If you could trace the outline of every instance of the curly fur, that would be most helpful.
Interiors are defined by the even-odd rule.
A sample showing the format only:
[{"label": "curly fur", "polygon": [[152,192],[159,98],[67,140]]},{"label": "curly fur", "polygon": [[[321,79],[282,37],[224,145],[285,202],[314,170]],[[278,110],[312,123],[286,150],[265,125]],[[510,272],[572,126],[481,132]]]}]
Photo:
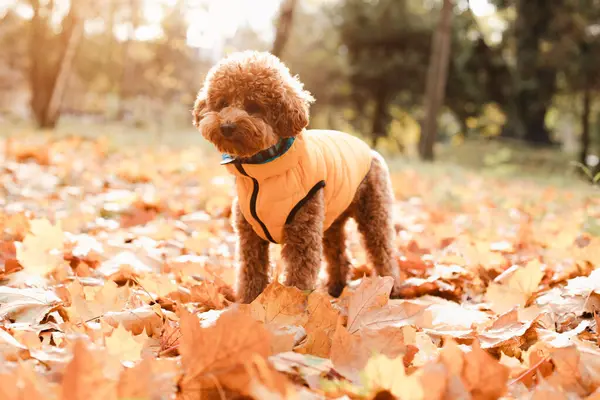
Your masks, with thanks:
[{"label": "curly fur", "polygon": [[[292,76],[286,66],[270,53],[241,52],[224,59],[210,70],[198,95],[193,110],[194,124],[206,139],[222,152],[241,157],[250,156],[275,144],[280,138],[297,136],[309,124],[309,106],[314,100],[297,78]],[[292,220],[284,227],[282,256],[287,268],[285,284],[305,290],[314,290],[323,255],[326,261],[329,278],[327,289],[332,296],[339,296],[346,284],[350,261],[346,254],[345,231],[344,226],[349,217],[355,219],[370,261],[379,275],[392,276],[398,284],[398,272],[394,254],[394,234],[392,219],[393,194],[385,161],[374,151],[370,170],[358,189],[352,205],[323,233],[325,206],[323,191],[318,192],[306,202]],[[268,284],[269,243],[257,235],[235,204],[235,229],[238,237],[237,252],[239,263],[237,282],[237,297],[240,302],[249,303],[259,295]],[[225,125],[232,131],[226,134]]]},{"label": "curly fur", "polygon": [[[304,90],[301,82],[290,74],[289,69],[274,56],[268,53],[247,51],[234,54],[215,65],[208,73],[203,87],[198,94],[193,110],[194,124],[198,127],[205,138],[216,146],[219,151],[242,157],[252,155],[275,144],[281,137],[289,137],[298,135],[309,123],[309,106],[314,100],[310,93]],[[226,123],[236,124],[235,133],[228,138],[221,135],[221,125]]]}]

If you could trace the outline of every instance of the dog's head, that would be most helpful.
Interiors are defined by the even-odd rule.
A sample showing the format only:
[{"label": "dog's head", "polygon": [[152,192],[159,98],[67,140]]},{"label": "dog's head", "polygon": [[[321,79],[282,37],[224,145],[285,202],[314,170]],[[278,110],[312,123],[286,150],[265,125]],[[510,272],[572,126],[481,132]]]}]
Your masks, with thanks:
[{"label": "dog's head", "polygon": [[216,64],[208,73],[203,86],[198,95],[193,110],[194,124],[206,139],[215,145],[220,152],[240,157],[246,157],[257,153],[276,144],[281,138],[296,136],[309,124],[309,105],[314,99],[304,88],[299,80],[291,75],[287,67],[276,57],[268,53],[260,52],[246,51],[233,54]]}]

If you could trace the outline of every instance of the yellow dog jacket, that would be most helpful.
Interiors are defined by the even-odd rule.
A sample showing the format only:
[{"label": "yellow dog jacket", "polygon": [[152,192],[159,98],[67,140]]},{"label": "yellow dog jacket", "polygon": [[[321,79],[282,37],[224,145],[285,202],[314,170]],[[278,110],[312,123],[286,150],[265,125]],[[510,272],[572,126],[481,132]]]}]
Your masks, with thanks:
[{"label": "yellow dog jacket", "polygon": [[260,237],[274,243],[282,243],[284,226],[292,221],[296,213],[319,189],[324,188],[325,208],[324,231],[346,210],[351,203],[360,184],[369,171],[372,159],[371,150],[367,144],[355,137],[342,132],[327,130],[306,130],[294,138],[284,139],[274,147],[261,153],[266,154],[273,153],[277,146],[278,156],[264,158],[258,162],[254,156],[249,160],[235,160],[224,154],[224,163],[228,171],[236,177],[236,186],[239,204],[242,214]]}]

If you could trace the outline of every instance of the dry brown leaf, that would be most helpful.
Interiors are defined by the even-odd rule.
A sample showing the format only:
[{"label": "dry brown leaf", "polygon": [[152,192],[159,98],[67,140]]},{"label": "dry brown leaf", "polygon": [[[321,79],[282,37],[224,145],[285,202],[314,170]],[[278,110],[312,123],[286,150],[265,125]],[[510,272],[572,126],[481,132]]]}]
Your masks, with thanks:
[{"label": "dry brown leaf", "polygon": [[16,257],[16,249],[15,245],[13,241],[0,241],[0,279],[9,274],[23,269],[19,263]]},{"label": "dry brown leaf", "polygon": [[62,305],[62,301],[53,291],[33,288],[19,289],[6,286],[0,286],[0,319],[6,318],[20,322],[33,324],[37,324],[46,317],[47,314],[58,308]]},{"label": "dry brown leaf", "polygon": [[196,316],[184,310],[181,315],[181,337],[179,350],[182,357],[182,363],[184,374],[180,386],[183,393],[201,395],[204,391],[226,386],[237,391],[248,387],[249,377],[245,369],[244,365],[256,356],[266,358],[270,352],[269,334],[262,324],[248,316],[237,311],[229,311],[222,313],[214,325],[203,328]]},{"label": "dry brown leaf", "polygon": [[350,334],[340,321],[333,336],[330,357],[336,369],[346,377],[356,382],[359,380],[359,374],[373,354],[381,354],[393,358],[410,354],[410,350],[405,341],[405,334],[414,334],[414,330],[403,328],[386,327],[378,330],[365,328],[360,333]]},{"label": "dry brown leaf", "polygon": [[128,287],[120,287],[115,283],[111,281],[107,281],[100,287],[84,287],[77,280],[69,285],[68,289],[71,295],[72,309],[74,316],[79,318],[84,321],[99,318],[109,312],[124,309],[130,294]]},{"label": "dry brown leaf", "polygon": [[136,361],[140,360],[144,339],[148,340],[148,336],[143,333],[134,338],[131,332],[127,330],[120,324],[112,333],[110,336],[105,338],[105,344],[109,354],[113,357],[122,361]]},{"label": "dry brown leaf", "polygon": [[76,340],[73,350],[73,358],[65,368],[62,384],[60,400],[117,400],[116,381],[106,375],[106,353],[103,353],[98,350],[90,349],[84,340]]},{"label": "dry brown leaf", "polygon": [[367,277],[362,280],[360,285],[357,289],[351,296],[349,300],[348,313],[348,331],[354,332],[361,328],[363,324],[362,317],[370,312],[383,307],[388,303],[389,298],[394,282],[393,278],[389,277]]},{"label": "dry brown leaf", "polygon": [[22,358],[27,358],[29,354],[28,348],[22,344],[17,340],[10,334],[1,328],[0,329],[0,356],[1,356],[8,361],[15,361]]},{"label": "dry brown leaf", "polygon": [[171,293],[176,292],[178,288],[176,283],[167,276],[157,274],[153,274],[137,280],[137,282],[144,291],[149,293],[155,297],[165,297]]},{"label": "dry brown leaf", "polygon": [[210,282],[202,282],[201,284],[195,285],[191,288],[190,293],[191,301],[202,304],[211,309],[223,309],[228,304],[224,295],[221,291],[220,287]]},{"label": "dry brown leaf", "polygon": [[171,360],[146,358],[131,368],[125,368],[121,373],[117,387],[118,399],[153,399],[161,397],[170,397],[174,395],[176,390],[175,383],[177,367]]},{"label": "dry brown leaf", "polygon": [[55,386],[51,386],[49,382],[42,376],[32,369],[30,365],[22,363],[10,370],[0,370],[0,398],[4,400],[41,399],[56,399],[57,390]]},{"label": "dry brown leaf", "polygon": [[421,400],[425,398],[425,390],[418,376],[407,376],[405,372],[404,363],[402,358],[391,359],[383,355],[379,355],[370,358],[363,372],[362,379],[364,384],[373,392],[377,390],[387,390],[393,395],[403,400]]},{"label": "dry brown leaf", "polygon": [[248,372],[250,376],[250,382],[247,390],[248,394],[258,399],[273,400],[279,400],[292,399],[296,398],[296,391],[294,387],[283,374],[279,372],[273,367],[263,358],[255,356],[246,366]]},{"label": "dry brown leaf", "polygon": [[[511,275],[507,279],[506,283],[498,283],[494,282],[490,284],[486,293],[486,300],[491,303],[491,309],[498,313],[504,313],[517,306],[525,307],[532,294],[536,292],[543,277],[542,267],[539,261],[535,260],[530,262],[525,266],[521,268],[515,268]],[[500,281],[503,277],[499,277],[495,280]]]},{"label": "dry brown leaf", "polygon": [[414,377],[419,379],[422,387],[425,388],[423,400],[440,400],[446,398],[468,398],[468,394],[464,391],[461,396],[453,396],[448,387],[452,379],[456,380],[456,377],[451,377],[447,368],[443,363],[428,363],[413,374]]},{"label": "dry brown leaf", "polygon": [[[131,251],[122,251],[109,259],[101,263],[98,271],[108,278],[114,281],[124,281],[130,279],[136,279],[143,275],[155,272],[157,261],[151,260],[148,256],[143,260],[135,253]],[[153,261],[151,263],[147,261]]]},{"label": "dry brown leaf", "polygon": [[471,351],[464,355],[464,362],[462,376],[466,387],[474,400],[484,400],[492,398],[500,398],[506,391],[506,386],[510,373],[509,369],[505,366],[501,364],[484,350],[480,348],[478,343],[475,342]]},{"label": "dry brown leaf", "polygon": [[26,235],[22,243],[18,243],[17,252],[17,258],[20,265],[22,265],[26,274],[42,276],[46,275],[63,262],[64,236],[60,225],[52,225],[48,220],[42,219],[30,220],[30,233]]},{"label": "dry brown leaf", "polygon": [[171,319],[175,319],[174,315],[164,310],[160,310],[160,305],[150,306],[144,306],[118,312],[107,312],[102,319],[115,328],[120,324],[135,335],[138,335],[145,331],[150,336],[160,335],[163,324],[163,318],[167,317]]},{"label": "dry brown leaf", "polygon": [[331,304],[330,296],[315,291],[309,295],[307,309],[308,316],[307,321],[304,326],[307,335],[306,342],[301,346],[295,349],[296,351],[305,354],[310,354],[321,357],[329,357],[331,346],[331,341],[334,334],[339,316],[339,311],[335,310]]},{"label": "dry brown leaf", "polygon": [[483,349],[488,349],[503,346],[514,346],[519,347],[525,341],[522,338],[535,321],[535,317],[520,321],[518,309],[514,309],[499,317],[492,326],[486,329],[479,334],[478,338]]},{"label": "dry brown leaf", "polygon": [[274,325],[303,325],[306,318],[305,312],[307,305],[307,295],[295,287],[287,287],[275,281],[270,284],[249,306],[244,305],[239,309],[250,314],[255,320]]}]

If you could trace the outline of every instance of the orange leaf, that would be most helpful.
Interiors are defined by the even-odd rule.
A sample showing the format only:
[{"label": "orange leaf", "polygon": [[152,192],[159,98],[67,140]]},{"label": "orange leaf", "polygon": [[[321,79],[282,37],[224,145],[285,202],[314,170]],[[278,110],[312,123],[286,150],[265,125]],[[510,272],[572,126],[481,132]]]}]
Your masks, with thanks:
[{"label": "orange leaf", "polygon": [[270,351],[269,335],[263,325],[250,317],[237,311],[227,311],[222,313],[214,325],[202,328],[199,318],[183,309],[180,322],[182,335],[179,350],[182,357],[182,364],[184,371],[184,376],[180,384],[182,392],[200,396],[204,392],[213,390],[220,387],[227,387],[235,389],[247,387],[249,381],[249,377],[243,366],[255,356],[266,358]]}]

